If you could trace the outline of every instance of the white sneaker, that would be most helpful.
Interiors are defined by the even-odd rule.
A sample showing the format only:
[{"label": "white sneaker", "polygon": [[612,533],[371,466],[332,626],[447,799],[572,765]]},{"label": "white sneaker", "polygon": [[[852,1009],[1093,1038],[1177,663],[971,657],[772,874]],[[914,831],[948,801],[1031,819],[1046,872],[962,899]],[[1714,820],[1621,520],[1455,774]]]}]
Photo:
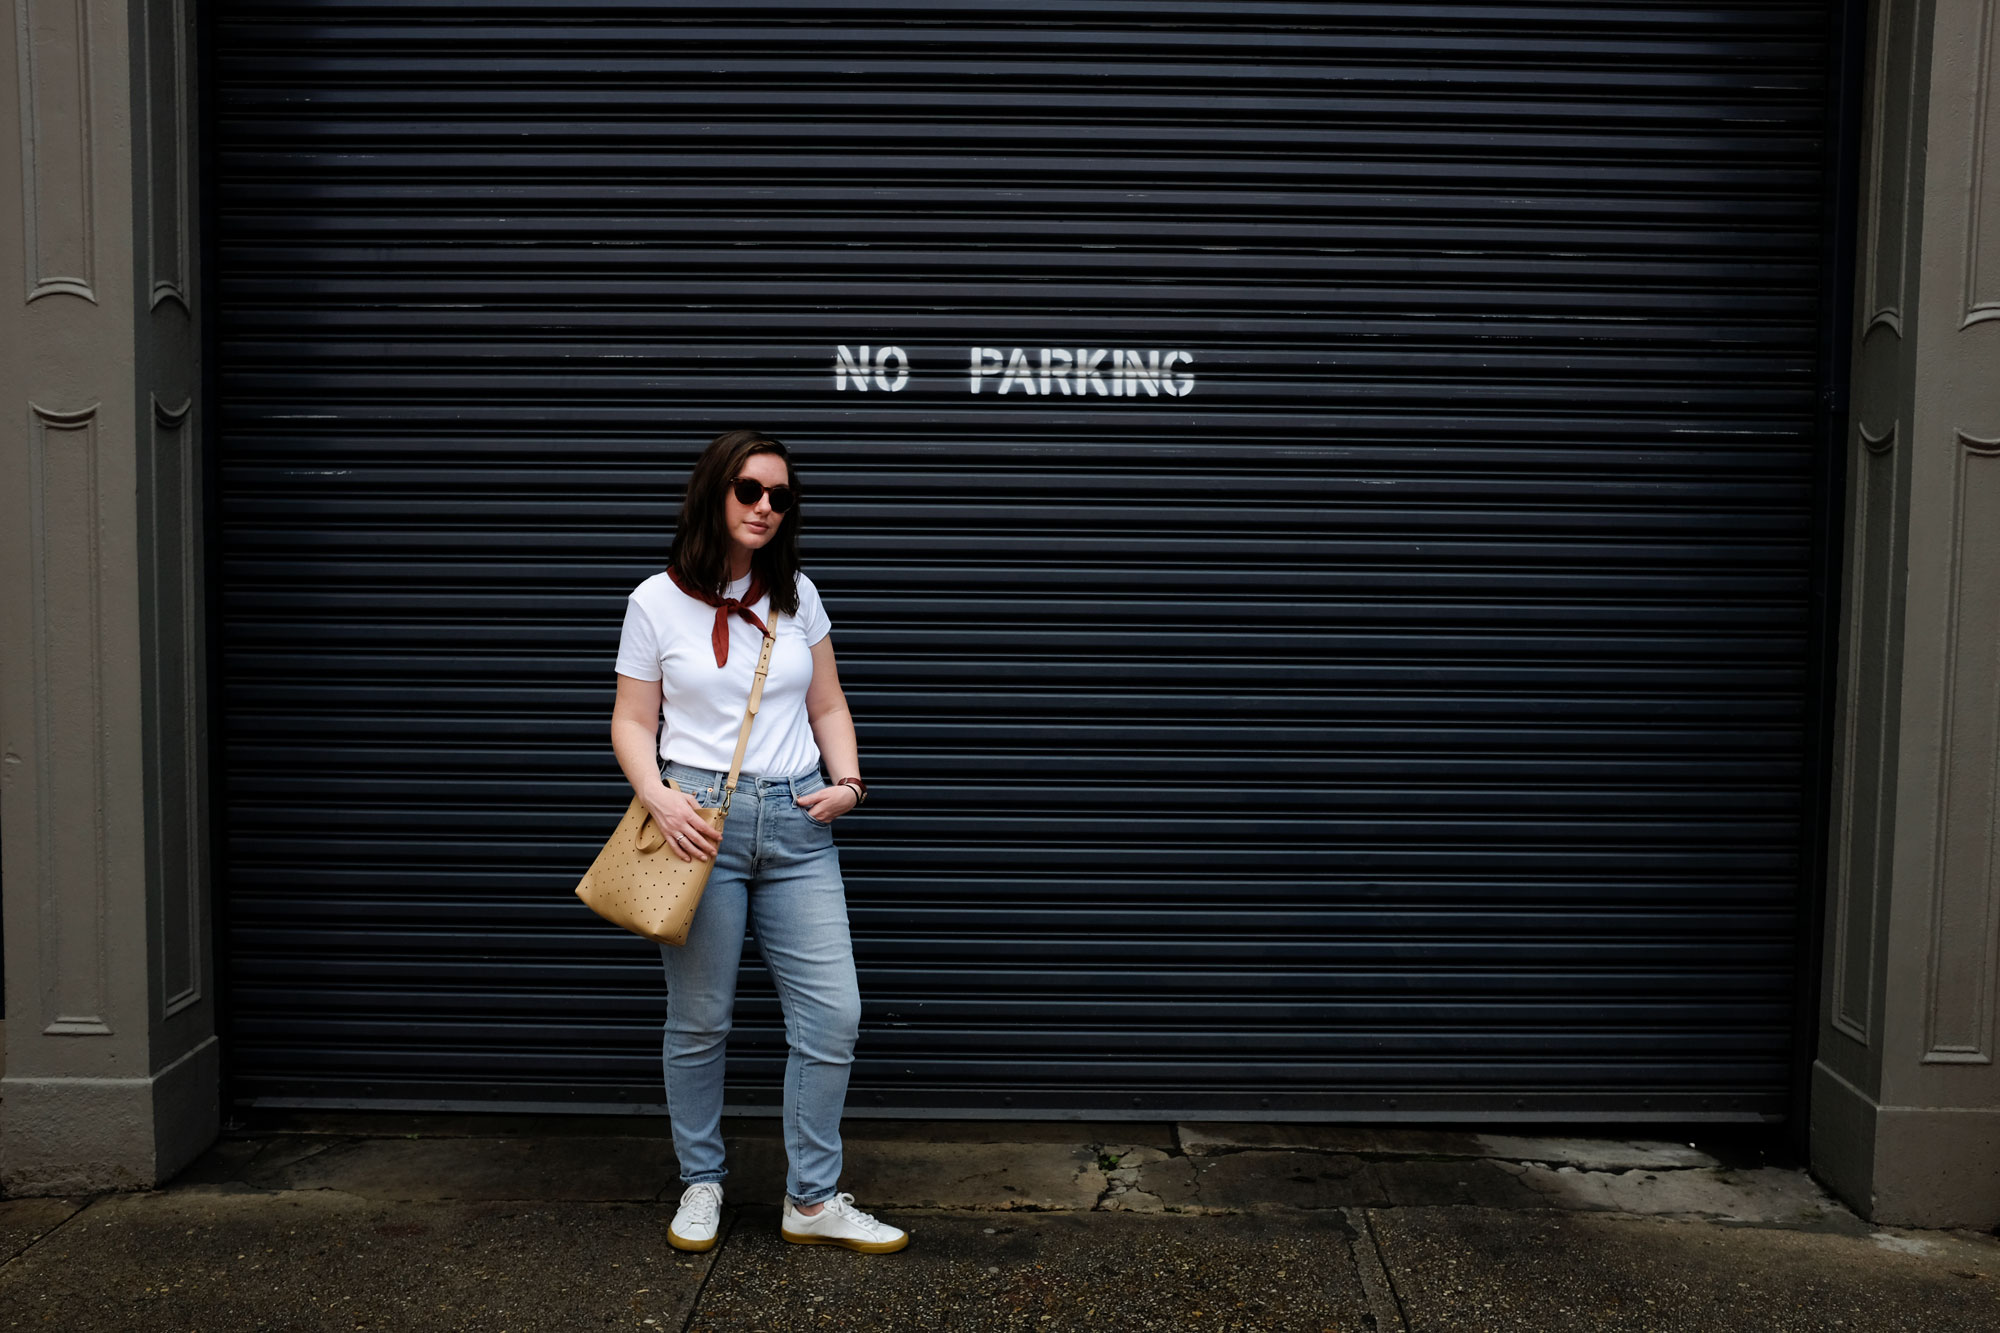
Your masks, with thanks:
[{"label": "white sneaker", "polygon": [[871,1215],[853,1206],[854,1195],[843,1192],[825,1200],[821,1211],[810,1216],[799,1213],[789,1195],[785,1200],[780,1232],[786,1241],[804,1244],[832,1244],[867,1253],[885,1253],[899,1250],[908,1244],[908,1232],[877,1220]]},{"label": "white sneaker", "polygon": [[668,1240],[678,1250],[699,1252],[711,1249],[716,1244],[722,1195],[721,1186],[711,1181],[689,1185],[681,1197],[678,1209],[669,1229]]},{"label": "white sneaker", "polygon": [[843,1193],[825,1201],[827,1205],[809,1217],[800,1212],[788,1194],[784,1200],[784,1215],[778,1224],[778,1233],[797,1245],[842,1245],[872,1255],[885,1255],[910,1243],[910,1234],[901,1227],[893,1227],[854,1207],[854,1196]]}]

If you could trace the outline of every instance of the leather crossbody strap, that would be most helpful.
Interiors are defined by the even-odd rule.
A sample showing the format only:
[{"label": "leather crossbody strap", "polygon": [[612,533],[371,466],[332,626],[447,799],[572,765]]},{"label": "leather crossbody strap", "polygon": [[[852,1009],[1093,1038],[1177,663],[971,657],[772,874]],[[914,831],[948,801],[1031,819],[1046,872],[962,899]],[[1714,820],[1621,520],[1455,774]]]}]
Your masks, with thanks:
[{"label": "leather crossbody strap", "polygon": [[753,721],[758,710],[774,646],[778,614],[774,609],[769,612],[759,659],[755,669],[753,683],[726,781],[721,808],[726,812],[729,808],[737,785]]}]

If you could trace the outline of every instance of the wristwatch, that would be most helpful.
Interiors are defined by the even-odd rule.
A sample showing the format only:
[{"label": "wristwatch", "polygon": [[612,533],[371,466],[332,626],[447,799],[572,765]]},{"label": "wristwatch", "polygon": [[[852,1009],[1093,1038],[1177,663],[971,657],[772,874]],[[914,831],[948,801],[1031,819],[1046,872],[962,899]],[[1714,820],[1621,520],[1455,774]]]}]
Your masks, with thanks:
[{"label": "wristwatch", "polygon": [[837,780],[834,785],[845,785],[854,789],[857,794],[857,807],[866,802],[868,790],[866,783],[858,777],[844,777]]}]

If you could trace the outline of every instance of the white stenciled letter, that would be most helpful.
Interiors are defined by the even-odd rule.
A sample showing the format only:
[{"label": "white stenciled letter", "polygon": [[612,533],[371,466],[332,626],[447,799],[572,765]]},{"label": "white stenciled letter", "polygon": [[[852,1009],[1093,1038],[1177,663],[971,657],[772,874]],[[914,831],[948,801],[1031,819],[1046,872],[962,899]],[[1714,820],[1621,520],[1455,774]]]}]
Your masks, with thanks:
[{"label": "white stenciled letter", "polygon": [[1190,372],[1182,372],[1178,375],[1173,375],[1172,370],[1176,362],[1192,363],[1192,356],[1184,350],[1171,350],[1165,355],[1160,364],[1161,388],[1170,395],[1178,397],[1188,395],[1192,390],[1194,378]]},{"label": "white stenciled letter", "polygon": [[844,390],[851,374],[856,389],[865,392],[868,388],[868,379],[870,371],[870,345],[860,345],[858,356],[851,354],[847,345],[838,345],[836,351],[835,375],[837,390]]},{"label": "white stenciled letter", "polygon": [[[875,380],[878,387],[886,391],[895,392],[904,388],[910,378],[908,359],[902,348],[895,346],[885,346],[878,351],[875,360]],[[893,362],[896,370],[893,380],[888,372]]]},{"label": "white stenciled letter", "polygon": [[1158,374],[1159,352],[1152,352],[1152,369],[1148,370],[1146,362],[1137,351],[1115,350],[1112,354],[1114,373],[1111,389],[1112,396],[1137,397],[1143,385],[1151,396],[1158,395]]},{"label": "white stenciled letter", "polygon": [[1110,396],[1110,390],[1096,368],[1109,353],[1106,349],[1094,349],[1078,348],[1075,359],[1076,391],[1077,396],[1088,396],[1088,391],[1092,389],[1101,396]]},{"label": "white stenciled letter", "polygon": [[1016,384],[1032,396],[1037,393],[1033,372],[1021,348],[1015,346],[1012,350],[998,389],[999,394],[1003,395]]},{"label": "white stenciled letter", "polygon": [[[1074,363],[1074,358],[1067,348],[1042,348],[1040,355],[1040,390],[1043,395],[1050,395],[1052,382],[1059,387],[1063,396],[1069,396],[1072,392],[1068,377],[1070,368]],[[1060,358],[1060,365],[1052,365],[1052,358]]]},{"label": "white stenciled letter", "polygon": [[1158,397],[1160,385],[1161,355],[1158,350],[1151,350],[1144,361],[1137,351],[1127,351],[1124,355],[1121,377],[1126,382],[1126,397],[1137,397],[1142,387],[1149,397]]},{"label": "white stenciled letter", "polygon": [[998,348],[974,347],[970,351],[969,392],[976,394],[980,391],[982,377],[998,373],[1002,364],[1002,356]]}]

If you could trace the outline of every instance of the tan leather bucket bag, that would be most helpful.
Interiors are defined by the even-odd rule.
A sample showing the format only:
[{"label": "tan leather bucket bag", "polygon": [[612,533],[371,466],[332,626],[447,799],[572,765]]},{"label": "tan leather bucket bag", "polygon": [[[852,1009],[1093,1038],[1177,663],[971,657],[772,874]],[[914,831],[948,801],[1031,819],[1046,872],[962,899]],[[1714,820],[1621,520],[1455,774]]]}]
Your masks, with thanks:
[{"label": "tan leather bucket bag", "polygon": [[[652,940],[677,947],[685,944],[714,860],[683,860],[667,847],[665,834],[636,793],[619,824],[575,889],[576,895],[593,911],[614,924]],[[759,706],[775,641],[777,613],[771,613],[720,806],[700,809],[699,814],[720,834],[736,788],[754,718]],[[667,785],[681,791],[670,777]]]}]

